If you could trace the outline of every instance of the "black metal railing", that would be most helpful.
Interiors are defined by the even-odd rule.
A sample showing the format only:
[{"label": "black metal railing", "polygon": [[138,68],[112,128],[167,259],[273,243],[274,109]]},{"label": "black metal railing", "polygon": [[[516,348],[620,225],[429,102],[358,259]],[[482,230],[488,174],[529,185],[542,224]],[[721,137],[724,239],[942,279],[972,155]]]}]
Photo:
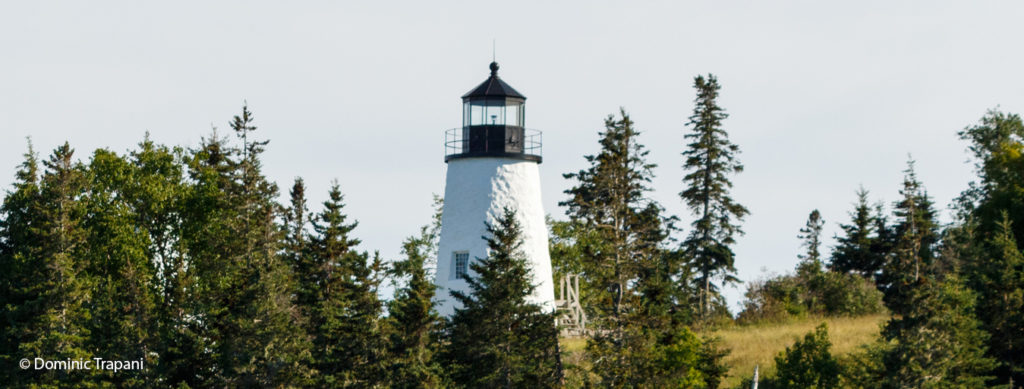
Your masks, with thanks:
[{"label": "black metal railing", "polygon": [[[523,129],[521,139],[515,139],[516,137],[505,138],[508,132],[502,131],[498,132],[482,131],[476,132],[480,138],[473,139],[473,143],[471,147],[470,130],[469,126],[445,130],[445,161],[460,157],[485,156],[491,155],[496,156],[522,156],[528,159],[539,161],[542,156],[542,131],[533,129]],[[502,139],[488,139],[488,137],[498,137]]]}]

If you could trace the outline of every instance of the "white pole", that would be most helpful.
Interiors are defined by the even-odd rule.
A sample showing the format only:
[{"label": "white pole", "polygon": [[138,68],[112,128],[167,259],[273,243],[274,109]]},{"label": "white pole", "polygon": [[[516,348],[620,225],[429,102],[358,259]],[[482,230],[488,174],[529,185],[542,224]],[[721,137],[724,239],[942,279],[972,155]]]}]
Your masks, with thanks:
[{"label": "white pole", "polygon": [[752,389],[757,389],[758,387],[759,374],[758,370],[759,366],[755,364],[755,368],[752,385]]}]

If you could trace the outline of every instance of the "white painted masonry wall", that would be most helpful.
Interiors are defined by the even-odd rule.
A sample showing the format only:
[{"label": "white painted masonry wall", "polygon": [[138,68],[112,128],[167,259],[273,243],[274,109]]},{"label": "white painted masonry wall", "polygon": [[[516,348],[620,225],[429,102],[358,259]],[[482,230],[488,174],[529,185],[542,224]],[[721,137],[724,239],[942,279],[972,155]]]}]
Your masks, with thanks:
[{"label": "white painted masonry wall", "polygon": [[[514,210],[523,230],[523,242],[522,249],[528,260],[536,289],[530,301],[538,304],[548,311],[554,311],[554,288],[544,211],[542,206],[538,163],[506,158],[485,157],[454,159],[448,162],[436,274],[438,313],[446,317],[451,316],[459,303],[449,294],[452,289],[468,293],[468,286],[464,280],[455,278],[454,253],[468,251],[470,263],[487,256],[487,245],[483,238],[486,234],[485,221],[493,224],[506,205]],[[469,271],[470,276],[475,276],[475,272]]]}]

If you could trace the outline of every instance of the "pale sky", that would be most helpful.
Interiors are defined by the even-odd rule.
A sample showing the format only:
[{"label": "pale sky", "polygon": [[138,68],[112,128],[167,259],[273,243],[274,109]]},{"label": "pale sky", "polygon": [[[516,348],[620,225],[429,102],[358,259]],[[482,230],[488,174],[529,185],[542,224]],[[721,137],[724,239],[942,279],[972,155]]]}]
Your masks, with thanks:
[{"label": "pale sky", "polygon": [[[429,221],[431,195],[444,189],[443,131],[460,125],[460,96],[487,78],[494,40],[502,78],[527,97],[526,126],[544,131],[543,195],[547,213],[564,220],[563,191],[572,184],[560,175],[586,167],[582,155],[597,153],[597,135],[606,116],[626,107],[658,167],[653,198],[688,222],[692,218],[680,200],[684,125],[693,108],[692,77],[713,72],[722,84],[720,103],[732,117],[723,122],[747,170],[734,178],[734,198],[751,210],[736,246],[738,275],[743,281],[792,270],[800,250],[796,235],[812,208],[823,212],[829,247],[861,184],[870,191],[873,200],[895,201],[908,153],[917,160],[918,175],[949,221],[947,206],[973,177],[958,130],[975,123],[990,108],[1024,113],[1024,58],[1020,26],[1024,5],[1008,2],[856,2],[840,5],[829,2],[493,2],[181,2],[11,2],[0,4],[0,187],[8,189],[30,136],[43,157],[67,139],[83,159],[102,146],[122,153],[140,141],[147,130],[156,142],[193,147],[215,125],[227,135],[229,120],[247,100],[256,117],[257,137],[271,139],[264,161],[266,174],[280,186],[283,201],[295,175],[305,178],[316,211],[333,179],[338,179],[363,248],[397,258],[402,239]],[[742,296],[742,287],[726,291],[734,309]]]}]

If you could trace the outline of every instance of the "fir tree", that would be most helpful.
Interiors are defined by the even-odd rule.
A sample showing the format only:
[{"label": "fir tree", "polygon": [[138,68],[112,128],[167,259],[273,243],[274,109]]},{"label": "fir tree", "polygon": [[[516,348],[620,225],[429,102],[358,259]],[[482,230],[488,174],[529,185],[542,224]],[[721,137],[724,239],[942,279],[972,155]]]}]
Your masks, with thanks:
[{"label": "fir tree", "polygon": [[[24,159],[16,173],[13,190],[8,191],[0,208],[0,302],[0,317],[6,324],[0,328],[0,361],[6,366],[15,366],[23,356],[19,349],[21,344],[28,342],[35,338],[40,315],[45,307],[41,299],[46,291],[47,267],[40,266],[39,257],[41,250],[38,244],[41,232],[36,225],[40,222],[40,189],[38,159],[30,141]],[[17,369],[0,369],[0,381],[13,385],[26,385],[28,377]]]},{"label": "fir tree", "polygon": [[277,187],[262,175],[260,158],[267,141],[249,141],[250,133],[256,130],[251,113],[243,106],[243,112],[232,121],[232,128],[243,143],[240,150],[229,147],[215,135],[194,152],[189,173],[196,182],[187,201],[186,230],[189,254],[194,255],[198,297],[190,325],[197,334],[191,343],[201,351],[196,359],[208,363],[197,366],[210,370],[193,373],[190,379],[198,384],[222,386],[247,385],[271,386],[300,381],[309,376],[303,362],[309,355],[307,338],[304,331],[293,331],[297,323],[300,328],[304,319],[292,301],[293,286],[290,269],[278,254],[283,233],[275,221],[279,207],[275,202]]},{"label": "fir tree", "polygon": [[887,307],[895,313],[900,315],[907,307],[909,289],[931,270],[935,255],[934,246],[938,239],[937,227],[931,201],[923,189],[921,183],[917,180],[913,161],[909,161],[900,195],[904,198],[895,205],[895,214],[898,220],[894,228],[896,238],[893,250],[889,256],[879,279],[884,293]]},{"label": "fir tree", "polygon": [[876,231],[875,220],[871,213],[871,208],[868,203],[868,192],[861,187],[857,192],[857,200],[854,211],[850,213],[851,220],[849,224],[841,224],[840,228],[844,231],[844,236],[837,236],[838,245],[834,248],[829,266],[831,271],[843,273],[857,273],[865,277],[875,278],[884,261],[884,257],[875,251],[877,237],[872,235]]},{"label": "fir tree", "polygon": [[469,387],[534,387],[558,387],[561,379],[556,330],[553,314],[544,312],[540,306],[526,301],[536,288],[521,249],[522,231],[513,211],[506,208],[494,225],[487,224],[489,256],[472,262],[470,268],[476,276],[467,279],[470,293],[451,291],[452,296],[462,304],[451,317],[447,334],[446,358],[455,385]]},{"label": "fir tree", "polygon": [[434,309],[434,301],[435,287],[427,272],[426,263],[432,244],[431,226],[423,226],[419,236],[407,238],[403,245],[404,260],[394,263],[391,273],[397,284],[404,284],[396,290],[394,299],[388,305],[389,316],[387,320],[389,329],[388,382],[395,388],[436,388],[442,386],[442,372],[438,354],[439,335],[442,322]]},{"label": "fir tree", "polygon": [[[52,360],[75,359],[90,359],[94,354],[88,349],[90,312],[88,308],[93,284],[83,259],[88,231],[83,224],[87,209],[83,198],[88,186],[88,178],[84,167],[73,159],[74,150],[66,143],[58,147],[44,164],[46,170],[40,180],[38,196],[25,205],[31,207],[32,220],[28,221],[27,230],[14,234],[29,233],[34,242],[21,242],[23,247],[13,249],[15,263],[32,269],[21,279],[26,283],[13,285],[20,296],[25,298],[15,314],[25,320],[22,325],[14,326],[15,338],[21,340],[12,356],[37,356]],[[89,379],[86,374],[61,370],[38,371],[30,377],[19,375],[12,383],[27,378],[36,384],[60,382],[64,385],[75,386]],[[28,179],[35,167],[29,166],[20,175]],[[23,181],[20,189],[31,191],[33,184]],[[32,165],[31,158],[26,165]]]},{"label": "fir tree", "polygon": [[383,381],[382,355],[384,346],[380,317],[382,306],[377,296],[382,263],[378,255],[371,260],[367,253],[354,250],[359,240],[349,236],[358,222],[346,223],[347,216],[342,213],[344,199],[336,182],[331,188],[328,200],[324,202],[324,208],[313,221],[314,236],[310,240],[311,275],[299,275],[305,284],[299,289],[312,291],[310,323],[313,332],[313,359],[319,374],[317,386],[373,386]]},{"label": "fir tree", "polygon": [[691,142],[682,154],[685,158],[684,169],[688,171],[683,180],[687,188],[680,195],[697,219],[692,223],[693,229],[683,244],[692,264],[701,288],[700,309],[705,318],[710,312],[713,291],[712,283],[714,278],[720,277],[723,283],[737,282],[734,265],[734,255],[730,246],[735,243],[735,236],[743,233],[738,224],[749,212],[745,207],[734,201],[729,194],[732,184],[728,176],[743,171],[743,166],[736,158],[740,148],[729,141],[727,133],[722,127],[722,121],[729,116],[716,104],[720,87],[716,78],[709,74],[707,78],[698,75],[693,82],[697,92],[694,111],[687,124],[693,130],[684,137]]}]

